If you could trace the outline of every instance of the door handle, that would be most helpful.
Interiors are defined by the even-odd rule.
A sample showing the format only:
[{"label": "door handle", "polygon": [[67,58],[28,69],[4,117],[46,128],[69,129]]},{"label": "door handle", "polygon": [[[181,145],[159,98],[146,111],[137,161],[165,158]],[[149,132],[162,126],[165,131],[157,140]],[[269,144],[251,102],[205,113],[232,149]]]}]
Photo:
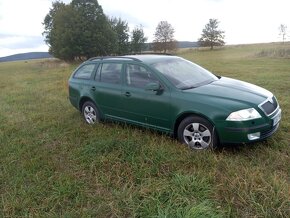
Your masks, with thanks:
[{"label": "door handle", "polygon": [[126,92],[123,94],[127,97],[130,97],[131,95],[131,93],[130,92]]},{"label": "door handle", "polygon": [[96,87],[94,86],[92,87],[91,88],[92,91],[96,91]]}]

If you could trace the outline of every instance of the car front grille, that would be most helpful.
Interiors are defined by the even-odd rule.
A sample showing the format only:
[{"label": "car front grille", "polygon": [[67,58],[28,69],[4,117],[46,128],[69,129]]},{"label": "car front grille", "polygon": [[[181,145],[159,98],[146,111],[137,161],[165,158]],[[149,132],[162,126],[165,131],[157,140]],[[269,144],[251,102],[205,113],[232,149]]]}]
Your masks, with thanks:
[{"label": "car front grille", "polygon": [[266,114],[267,115],[269,115],[275,111],[278,106],[278,103],[275,97],[273,95],[272,97],[267,100],[268,101],[263,102],[260,106],[262,109]]}]

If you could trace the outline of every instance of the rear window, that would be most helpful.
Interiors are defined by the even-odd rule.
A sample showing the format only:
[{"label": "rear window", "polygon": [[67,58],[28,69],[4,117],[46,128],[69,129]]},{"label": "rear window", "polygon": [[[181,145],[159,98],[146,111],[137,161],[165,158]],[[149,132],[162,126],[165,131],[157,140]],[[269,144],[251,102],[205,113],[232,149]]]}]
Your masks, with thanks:
[{"label": "rear window", "polygon": [[103,63],[102,66],[100,74],[100,81],[106,83],[116,84],[120,84],[121,83],[121,79],[122,65],[121,63]]}]

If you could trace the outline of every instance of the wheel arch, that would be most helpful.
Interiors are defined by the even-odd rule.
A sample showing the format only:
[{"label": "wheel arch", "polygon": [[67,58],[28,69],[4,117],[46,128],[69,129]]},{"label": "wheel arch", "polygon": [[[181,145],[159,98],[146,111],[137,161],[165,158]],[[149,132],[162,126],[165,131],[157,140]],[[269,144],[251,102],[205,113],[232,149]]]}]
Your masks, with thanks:
[{"label": "wheel arch", "polygon": [[98,110],[100,114],[101,117],[103,115],[101,110],[100,109],[99,105],[91,98],[87,96],[83,96],[83,98],[82,96],[79,102],[79,106],[78,104],[80,113],[82,110],[83,104],[88,101],[93,102],[91,103],[95,103],[94,104]]},{"label": "wheel arch", "polygon": [[[179,125],[182,121],[183,120],[188,117],[192,116],[196,116],[201,117],[205,119],[212,124],[212,125],[215,129],[215,124],[206,116],[202,114],[190,111],[186,112],[185,112],[179,115],[176,119],[174,125],[174,135],[175,139],[177,137],[177,133]],[[218,137],[218,132],[216,132],[217,134]]]},{"label": "wheel arch", "polygon": [[84,96],[80,99],[79,104],[78,106],[80,111],[82,111],[83,104],[88,101],[90,101],[94,103],[96,105],[94,101],[90,98],[86,96]]}]

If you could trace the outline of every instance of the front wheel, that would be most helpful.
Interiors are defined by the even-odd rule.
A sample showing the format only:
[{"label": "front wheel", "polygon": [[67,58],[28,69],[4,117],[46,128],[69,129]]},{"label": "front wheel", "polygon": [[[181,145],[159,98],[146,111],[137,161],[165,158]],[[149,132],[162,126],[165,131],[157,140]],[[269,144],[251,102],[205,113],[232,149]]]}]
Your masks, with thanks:
[{"label": "front wheel", "polygon": [[180,124],[178,128],[178,134],[177,134],[179,142],[187,144],[190,148],[199,150],[206,149],[214,149],[218,146],[218,141],[216,133],[215,133],[213,125],[205,119],[201,117],[195,116],[192,116],[185,118]]},{"label": "front wheel", "polygon": [[100,120],[100,118],[98,110],[96,106],[92,102],[88,101],[84,103],[82,107],[82,114],[84,119],[88,124],[93,125],[99,122]]}]

